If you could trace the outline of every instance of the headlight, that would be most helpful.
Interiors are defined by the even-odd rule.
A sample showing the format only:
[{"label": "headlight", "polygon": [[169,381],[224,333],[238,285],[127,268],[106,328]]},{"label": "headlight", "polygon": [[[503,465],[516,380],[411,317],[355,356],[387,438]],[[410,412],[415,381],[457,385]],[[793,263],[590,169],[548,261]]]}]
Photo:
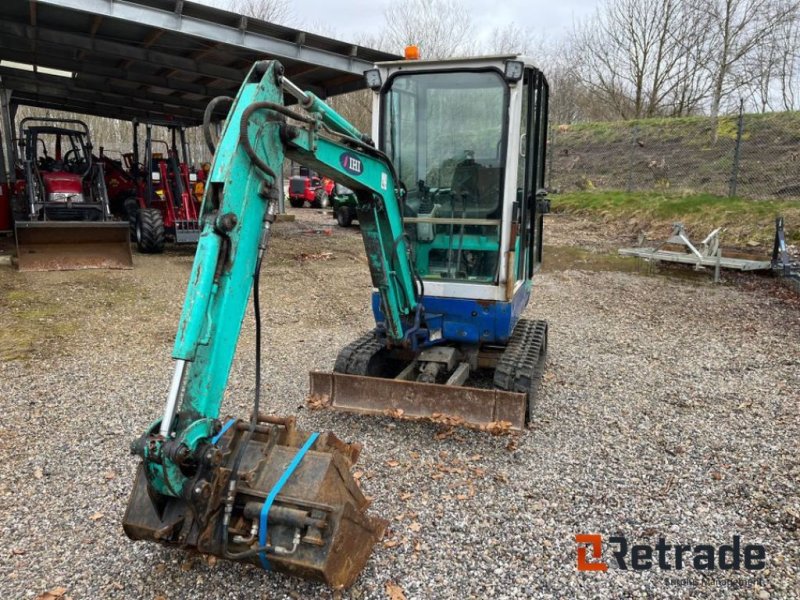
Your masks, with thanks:
[{"label": "headlight", "polygon": [[505,77],[509,82],[514,83],[522,79],[524,71],[524,62],[513,60],[505,61]]},{"label": "headlight", "polygon": [[382,80],[381,75],[379,69],[372,69],[364,71],[364,75],[366,82],[367,86],[374,91],[379,91],[382,85]]},{"label": "headlight", "polygon": [[79,193],[49,193],[48,196],[48,202],[54,202],[65,203],[69,201],[75,203],[79,203],[84,201],[83,195]]}]

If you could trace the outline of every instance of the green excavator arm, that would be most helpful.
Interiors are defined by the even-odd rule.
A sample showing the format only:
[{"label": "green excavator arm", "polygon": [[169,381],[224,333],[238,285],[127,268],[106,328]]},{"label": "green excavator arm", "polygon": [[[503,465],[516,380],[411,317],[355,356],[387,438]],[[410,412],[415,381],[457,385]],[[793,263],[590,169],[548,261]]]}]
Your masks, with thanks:
[{"label": "green excavator arm", "polygon": [[[399,182],[390,161],[372,146],[370,140],[318,98],[300,91],[283,77],[280,63],[264,61],[254,65],[233,102],[214,159],[201,210],[202,228],[173,351],[176,365],[164,413],[131,448],[142,460],[123,524],[129,537],[177,545],[306,577],[337,586],[350,585],[360,571],[387,523],[366,514],[367,502],[348,472],[360,447],[343,443],[330,434],[321,435],[297,430],[292,420],[257,413],[258,401],[249,421],[220,420],[220,411],[244,316],[267,246],[280,192],[280,173],[286,156],[354,189],[359,197],[359,217],[373,283],[381,295],[387,343],[414,347],[428,337],[418,303],[418,285],[404,235]],[[284,90],[298,97],[305,112],[299,113],[284,106]]]}]

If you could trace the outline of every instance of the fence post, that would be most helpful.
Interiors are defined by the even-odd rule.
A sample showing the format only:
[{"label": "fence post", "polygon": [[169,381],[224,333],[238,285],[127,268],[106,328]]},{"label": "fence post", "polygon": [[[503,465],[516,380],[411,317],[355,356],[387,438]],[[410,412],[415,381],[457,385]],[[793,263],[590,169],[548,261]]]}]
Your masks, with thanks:
[{"label": "fence post", "polygon": [[549,128],[549,134],[547,148],[549,154],[547,166],[547,179],[545,187],[548,190],[553,188],[552,176],[553,170],[553,164],[555,161],[556,128],[551,125]]},{"label": "fence post", "polygon": [[738,116],[737,133],[735,143],[732,168],[729,185],[729,192],[728,197],[732,198],[737,195],[737,191],[740,156],[740,150],[743,133],[744,123],[744,114],[743,110],[744,102],[741,98]]},{"label": "fence post", "polygon": [[628,165],[628,175],[626,187],[626,192],[630,193],[633,188],[633,175],[634,153],[637,145],[638,129],[638,125],[633,125],[631,138]]}]

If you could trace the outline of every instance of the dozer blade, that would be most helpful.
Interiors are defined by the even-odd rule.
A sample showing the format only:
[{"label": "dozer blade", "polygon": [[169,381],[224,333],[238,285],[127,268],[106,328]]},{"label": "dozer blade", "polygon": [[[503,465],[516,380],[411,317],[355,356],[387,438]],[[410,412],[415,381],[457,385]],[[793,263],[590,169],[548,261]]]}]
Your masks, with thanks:
[{"label": "dozer blade", "polygon": [[310,391],[312,404],[354,413],[389,416],[411,420],[425,420],[452,425],[461,425],[494,433],[524,429],[527,404],[526,394],[493,389],[486,389],[423,383],[401,380],[323,372],[310,372]]},{"label": "dozer blade", "polygon": [[[248,439],[249,422],[237,421],[204,452],[207,458],[184,487],[180,498],[161,496],[149,487],[144,467],[140,465],[123,522],[124,530],[130,539],[154,541],[257,566],[324,583],[335,589],[351,586],[363,568],[375,545],[382,537],[388,522],[367,514],[368,502],[349,471],[360,453],[360,445],[343,443],[330,433],[318,435],[295,429],[294,419],[261,416],[254,434]],[[244,444],[233,501],[228,503],[230,476],[242,444]],[[232,515],[226,530],[224,515],[228,504]],[[310,442],[307,452],[301,450]]]},{"label": "dozer blade", "polygon": [[127,222],[38,221],[17,221],[15,227],[17,266],[20,271],[42,271],[96,269],[128,269],[133,268],[129,226]]}]

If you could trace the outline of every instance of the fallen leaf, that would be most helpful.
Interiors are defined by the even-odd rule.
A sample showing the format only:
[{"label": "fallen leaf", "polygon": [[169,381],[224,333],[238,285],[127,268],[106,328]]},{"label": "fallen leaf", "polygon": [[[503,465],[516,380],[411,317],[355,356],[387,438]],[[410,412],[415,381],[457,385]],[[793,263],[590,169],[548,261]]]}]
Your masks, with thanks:
[{"label": "fallen leaf", "polygon": [[182,572],[186,572],[191,571],[194,565],[194,564],[193,560],[189,559],[182,562],[180,567]]},{"label": "fallen leaf", "polygon": [[415,543],[414,548],[414,552],[420,552],[422,549],[422,542],[419,540]]},{"label": "fallen leaf", "polygon": [[391,468],[395,468],[400,466],[400,464],[398,461],[394,460],[390,460],[385,463]]},{"label": "fallen leaf", "polygon": [[330,260],[333,256],[333,252],[307,253],[304,252],[294,256],[295,260],[300,260],[301,262],[309,260],[324,260],[322,261]]},{"label": "fallen leaf", "polygon": [[405,513],[401,513],[394,517],[396,521],[402,521],[405,517],[406,516]]},{"label": "fallen leaf", "polygon": [[415,522],[410,525],[409,526],[409,530],[416,533],[420,531],[422,527],[421,526],[420,522]]},{"label": "fallen leaf", "polygon": [[67,589],[63,587],[56,587],[43,593],[36,597],[36,600],[64,600]]},{"label": "fallen leaf", "polygon": [[400,500],[402,501],[406,501],[410,499],[413,495],[412,493],[408,492],[404,493],[403,492],[400,496]]},{"label": "fallen leaf", "polygon": [[396,540],[387,540],[382,544],[387,548],[392,548],[398,545],[400,541]]},{"label": "fallen leaf", "polygon": [[711,477],[715,480],[720,481],[718,480],[722,480],[723,477],[722,474],[716,471],[715,471],[711,473]]},{"label": "fallen leaf", "polygon": [[157,574],[163,574],[166,570],[166,564],[162,563],[158,563],[160,564],[155,565],[154,570]]},{"label": "fallen leaf", "polygon": [[454,431],[453,427],[444,427],[434,434],[434,439],[438,440],[442,440],[447,438],[453,435]]},{"label": "fallen leaf", "polygon": [[516,437],[512,437],[507,444],[505,448],[509,452],[513,451],[517,449],[517,439]]},{"label": "fallen leaf", "polygon": [[499,421],[491,422],[481,426],[480,430],[488,432],[492,435],[498,436],[510,433],[512,424],[508,421]]},{"label": "fallen leaf", "polygon": [[112,471],[109,471],[104,474],[104,478],[109,481],[114,479],[116,478],[116,474]]},{"label": "fallen leaf", "polygon": [[357,471],[353,473],[353,478],[355,481],[359,481],[364,475],[364,472],[360,470]]},{"label": "fallen leaf", "polygon": [[307,398],[307,404],[310,410],[320,410],[325,408],[329,406],[330,402],[330,396],[318,394],[313,394]]},{"label": "fallen leaf", "polygon": [[104,514],[101,512],[97,512],[95,513],[88,518],[93,521],[97,521],[103,518]]},{"label": "fallen leaf", "polygon": [[154,597],[154,600],[167,600],[167,597],[163,595],[158,595]]},{"label": "fallen leaf", "polygon": [[385,589],[388,600],[406,600],[406,598],[402,588],[394,582],[389,579],[385,584]]},{"label": "fallen leaf", "polygon": [[214,567],[217,563],[219,559],[215,556],[211,555],[205,555],[205,560],[206,564],[210,567]]},{"label": "fallen leaf", "polygon": [[34,470],[33,474],[36,479],[41,479],[43,476],[43,471],[41,467],[36,467]]},{"label": "fallen leaf", "polygon": [[27,550],[18,548],[12,548],[11,552],[12,556],[20,556],[25,554]]}]

